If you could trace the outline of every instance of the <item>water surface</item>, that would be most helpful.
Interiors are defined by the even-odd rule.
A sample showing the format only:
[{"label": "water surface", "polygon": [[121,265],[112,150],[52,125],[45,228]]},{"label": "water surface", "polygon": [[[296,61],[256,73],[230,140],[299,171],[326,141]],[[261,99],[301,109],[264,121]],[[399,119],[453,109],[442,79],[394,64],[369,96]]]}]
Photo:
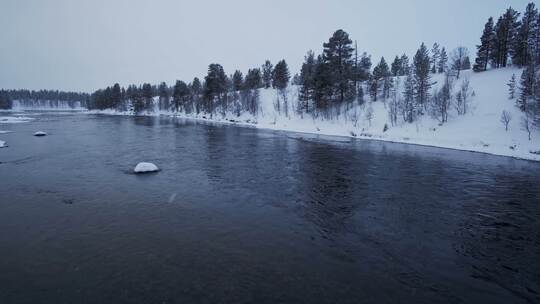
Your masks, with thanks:
[{"label": "water surface", "polygon": [[[133,117],[37,113],[33,122],[0,126],[0,130],[14,131],[0,136],[10,146],[0,151],[0,303],[412,303],[539,303],[540,295],[540,164],[490,155],[392,143],[270,131],[227,125],[211,125],[171,118]],[[141,177],[130,172],[139,161],[154,161],[163,171]],[[51,135],[40,138],[31,135],[41,129]]]}]

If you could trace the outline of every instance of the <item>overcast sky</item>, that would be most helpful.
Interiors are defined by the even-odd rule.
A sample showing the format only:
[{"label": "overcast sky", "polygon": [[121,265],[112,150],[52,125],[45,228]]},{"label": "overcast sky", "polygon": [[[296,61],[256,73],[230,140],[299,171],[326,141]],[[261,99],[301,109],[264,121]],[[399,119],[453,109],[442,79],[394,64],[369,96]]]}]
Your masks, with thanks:
[{"label": "overcast sky", "polygon": [[389,62],[397,54],[405,52],[411,57],[422,41],[430,47],[436,41],[450,49],[460,45],[467,46],[473,55],[485,22],[489,16],[498,17],[509,5],[521,12],[529,1],[525,0],[377,0],[369,1],[265,0],[189,1],[175,0],[0,0],[0,88],[56,89],[90,91],[118,82],[122,85],[146,82],[156,83],[164,81],[171,85],[177,78],[190,82],[194,76],[203,77],[209,63],[221,63],[229,75],[237,68],[245,73],[248,68],[260,66],[267,58],[274,63],[283,58],[289,63],[292,75],[298,71],[306,52],[311,49],[319,54],[323,44],[336,29],[343,29],[358,43],[359,51],[367,51],[376,62],[383,55]]}]

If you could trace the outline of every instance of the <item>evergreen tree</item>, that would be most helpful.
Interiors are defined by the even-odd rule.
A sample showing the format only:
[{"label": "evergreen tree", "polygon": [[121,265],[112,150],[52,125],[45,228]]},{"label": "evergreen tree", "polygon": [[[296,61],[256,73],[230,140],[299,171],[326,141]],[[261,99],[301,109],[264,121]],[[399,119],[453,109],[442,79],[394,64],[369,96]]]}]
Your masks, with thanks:
[{"label": "evergreen tree", "polygon": [[142,86],[141,95],[143,99],[143,109],[148,111],[152,109],[154,92],[151,84],[145,82]]},{"label": "evergreen tree", "polygon": [[245,78],[245,88],[250,90],[262,88],[264,86],[262,78],[260,69],[256,68],[252,69],[249,69],[247,74]]},{"label": "evergreen tree", "polygon": [[487,70],[487,67],[495,41],[495,35],[494,28],[493,19],[494,18],[490,17],[485,25],[482,35],[480,39],[480,45],[477,45],[477,53],[473,70],[476,72],[484,71]]},{"label": "evergreen tree", "polygon": [[491,56],[492,65],[496,68],[502,67],[506,67],[509,55],[514,52],[512,45],[515,45],[514,41],[519,23],[517,20],[520,14],[510,7],[506,11],[504,15],[499,18],[494,28],[495,34],[494,47]]},{"label": "evergreen tree", "polygon": [[414,121],[416,115],[415,98],[415,82],[413,74],[411,70],[407,74],[404,85],[403,100],[403,107],[402,112],[404,121],[411,123]]},{"label": "evergreen tree", "polygon": [[244,81],[242,72],[238,70],[236,70],[233,75],[232,78],[232,86],[234,91],[240,91],[243,87],[243,83]]},{"label": "evergreen tree", "polygon": [[269,88],[272,86],[272,82],[273,66],[269,60],[266,60],[264,65],[263,65],[261,69],[262,71],[262,79],[264,86],[264,88]]},{"label": "evergreen tree", "polygon": [[328,70],[330,73],[330,84],[332,88],[332,93],[330,98],[339,102],[341,102],[354,98],[354,87],[351,82],[353,79],[353,71],[354,63],[352,59],[352,54],[354,50],[352,46],[352,41],[346,32],[340,29],[335,32],[328,42],[323,44],[323,54],[324,64],[328,64]]},{"label": "evergreen tree", "polygon": [[531,51],[533,48],[533,35],[535,34],[536,24],[538,17],[538,11],[535,7],[535,3],[531,2],[527,6],[517,30],[517,33],[513,42],[512,63],[519,66],[525,66],[532,60],[532,56]]},{"label": "evergreen tree", "polygon": [[299,107],[301,110],[308,112],[309,100],[313,100],[314,94],[314,80],[316,69],[315,54],[310,50],[305,57],[304,62],[302,65],[300,75],[300,83],[299,102],[301,103]]},{"label": "evergreen tree", "polygon": [[518,105],[521,110],[526,112],[530,110],[529,105],[538,94],[536,86],[537,85],[536,72],[536,66],[533,64],[529,64],[523,71],[521,76],[520,85],[520,95],[517,101]]},{"label": "evergreen tree", "polygon": [[397,55],[391,65],[391,73],[394,77],[399,76],[400,71],[401,67],[401,61],[399,57]]},{"label": "evergreen tree", "polygon": [[203,90],[203,86],[201,82],[198,77],[195,77],[189,86],[191,94],[190,98],[193,102],[195,106],[195,110],[197,114],[199,114],[201,110],[200,96],[201,96]]},{"label": "evergreen tree", "polygon": [[0,90],[0,109],[11,109],[12,107],[12,101],[9,93],[5,90]]},{"label": "evergreen tree", "polygon": [[358,77],[359,81],[364,81],[368,80],[370,76],[370,72],[372,64],[371,60],[371,56],[364,52],[361,57],[360,61],[358,65]]},{"label": "evergreen tree", "polygon": [[111,91],[111,107],[114,108],[118,108],[121,106],[122,100],[122,91],[119,84],[117,83],[115,83],[112,88]]},{"label": "evergreen tree", "polygon": [[283,90],[288,86],[289,78],[290,80],[290,75],[287,63],[286,64],[285,60],[280,60],[276,65],[274,70],[273,71],[273,75],[272,79],[273,87],[279,90]]},{"label": "evergreen tree", "polygon": [[204,93],[206,103],[205,104],[205,109],[207,113],[213,114],[216,107],[216,98],[219,103],[223,103],[224,96],[227,90],[227,77],[222,66],[219,64],[210,64],[208,70],[207,76],[205,76],[205,80]]},{"label": "evergreen tree", "polygon": [[319,55],[317,58],[315,66],[315,71],[313,79],[313,98],[315,105],[315,109],[322,112],[323,114],[327,114],[326,110],[327,110],[332,97],[333,91],[333,78],[332,72],[330,69],[330,65],[326,64],[323,56]]},{"label": "evergreen tree", "polygon": [[431,88],[430,75],[430,60],[428,50],[423,42],[420,47],[416,53],[414,57],[413,63],[413,67],[415,83],[415,94],[416,102],[421,106],[425,107],[427,102],[429,98],[429,89]]},{"label": "evergreen tree", "polygon": [[403,53],[400,59],[400,68],[398,74],[398,76],[404,76],[409,74],[409,68],[410,70],[409,63],[409,59],[407,55]]},{"label": "evergreen tree", "polygon": [[517,85],[515,74],[513,74],[508,84],[507,85],[509,89],[508,88],[509,95],[509,99],[513,99],[515,98]]},{"label": "evergreen tree", "polygon": [[170,99],[169,89],[166,83],[165,82],[161,82],[158,88],[159,102],[159,108],[164,110],[168,110],[169,108],[169,97]]},{"label": "evergreen tree", "polygon": [[[370,94],[373,100],[373,101],[377,101],[377,96],[379,91],[381,87],[385,83],[385,79],[390,76],[390,71],[388,66],[383,56],[380,61],[375,67],[372,74],[370,86]],[[383,86],[383,98],[386,98],[387,94],[386,94],[389,89],[388,84],[385,86]]]},{"label": "evergreen tree", "polygon": [[172,95],[173,99],[174,110],[177,112],[182,111],[186,111],[186,109],[185,105],[186,101],[190,95],[190,91],[188,85],[184,82],[180,80],[177,80],[174,86]]},{"label": "evergreen tree", "polygon": [[447,55],[445,47],[444,47],[441,49],[439,62],[438,67],[438,73],[443,73],[447,72],[448,55]]},{"label": "evergreen tree", "polygon": [[438,65],[440,58],[440,52],[439,45],[438,43],[434,43],[431,52],[432,56],[431,57],[431,71],[432,73],[436,73],[437,71]]}]

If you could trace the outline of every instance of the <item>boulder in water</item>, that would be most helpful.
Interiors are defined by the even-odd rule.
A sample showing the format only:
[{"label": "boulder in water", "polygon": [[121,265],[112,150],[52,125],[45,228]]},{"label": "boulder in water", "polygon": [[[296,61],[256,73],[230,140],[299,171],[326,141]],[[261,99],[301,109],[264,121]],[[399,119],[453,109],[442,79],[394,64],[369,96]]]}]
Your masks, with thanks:
[{"label": "boulder in water", "polygon": [[47,134],[48,133],[41,131],[37,131],[39,132],[35,132],[34,135],[35,136],[41,137],[42,136],[46,136]]},{"label": "boulder in water", "polygon": [[6,142],[1,140],[0,141],[0,148],[3,148],[8,147]]},{"label": "boulder in water", "polygon": [[155,164],[147,162],[139,162],[134,169],[134,173],[148,173],[155,172],[159,171],[159,169]]}]

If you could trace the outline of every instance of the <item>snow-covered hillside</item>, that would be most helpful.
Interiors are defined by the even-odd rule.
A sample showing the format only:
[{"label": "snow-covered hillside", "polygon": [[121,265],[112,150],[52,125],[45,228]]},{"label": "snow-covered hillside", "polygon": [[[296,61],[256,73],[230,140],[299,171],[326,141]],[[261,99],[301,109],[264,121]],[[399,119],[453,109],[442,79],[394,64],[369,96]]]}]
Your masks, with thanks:
[{"label": "snow-covered hillside", "polygon": [[[529,141],[527,132],[523,130],[522,123],[523,114],[516,106],[515,100],[509,100],[507,83],[514,73],[518,78],[522,70],[513,68],[507,68],[478,73],[463,70],[460,79],[454,80],[454,92],[458,90],[463,79],[469,79],[473,95],[468,113],[464,115],[457,115],[457,111],[452,107],[449,111],[448,123],[440,124],[438,120],[427,114],[421,116],[413,123],[402,122],[401,118],[396,126],[391,126],[388,111],[388,101],[365,102],[361,105],[355,105],[346,112],[342,111],[338,118],[327,120],[296,112],[298,88],[290,85],[287,92],[288,108],[286,112],[282,102],[279,113],[276,109],[275,102],[278,98],[283,99],[275,89],[260,89],[260,108],[256,117],[245,113],[238,117],[233,113],[228,113],[224,116],[219,114],[212,117],[212,121],[230,122],[253,125],[260,128],[362,138],[433,146],[487,153],[540,161],[540,130],[533,130]],[[183,114],[156,111],[147,115],[174,115],[182,117],[200,119],[210,119],[208,115]],[[445,80],[442,74],[432,75],[433,91]],[[512,118],[506,131],[501,119],[503,110],[511,114]],[[367,117],[372,113],[371,122]],[[112,115],[113,111],[106,111]],[[385,132],[385,125],[389,126]]]}]

